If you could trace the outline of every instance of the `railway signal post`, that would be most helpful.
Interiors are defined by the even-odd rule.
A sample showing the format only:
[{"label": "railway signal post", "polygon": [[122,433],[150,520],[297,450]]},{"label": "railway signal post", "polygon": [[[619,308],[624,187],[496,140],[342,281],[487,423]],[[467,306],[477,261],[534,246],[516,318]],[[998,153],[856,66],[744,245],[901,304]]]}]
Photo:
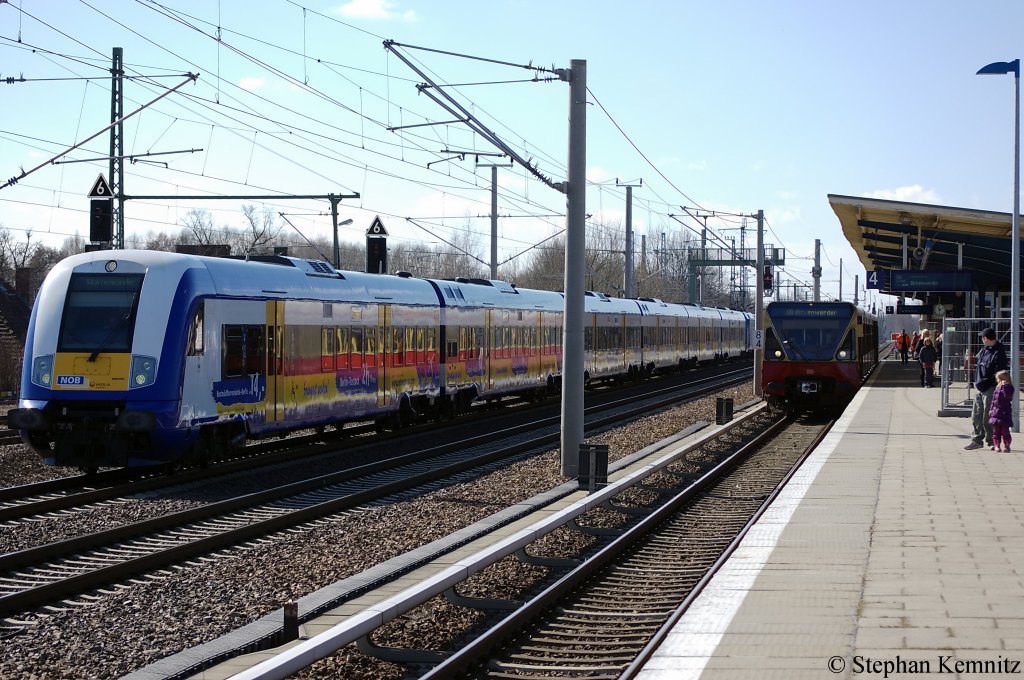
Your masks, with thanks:
[{"label": "railway signal post", "polygon": [[[753,312],[755,325],[755,336],[763,337],[764,324],[763,319],[763,301],[764,289],[762,276],[755,276],[756,287]],[[765,267],[763,234],[764,216],[763,210],[757,210],[757,229],[756,272],[763,272]],[[761,383],[763,348],[755,343],[754,352],[754,383],[753,390],[756,397],[763,397]]]}]

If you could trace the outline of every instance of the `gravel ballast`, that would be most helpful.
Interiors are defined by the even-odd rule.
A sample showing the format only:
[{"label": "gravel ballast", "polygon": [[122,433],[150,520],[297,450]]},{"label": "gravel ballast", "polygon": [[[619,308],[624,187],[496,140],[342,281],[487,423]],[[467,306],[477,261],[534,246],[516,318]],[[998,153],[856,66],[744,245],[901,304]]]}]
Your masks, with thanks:
[{"label": "gravel ballast", "polygon": [[[374,508],[313,526],[304,532],[286,532],[231,551],[222,551],[217,559],[199,560],[148,576],[98,599],[94,604],[26,614],[24,632],[4,639],[0,677],[51,678],[97,678],[118,677],[174,653],[220,636],[311,592],[446,535],[510,505],[563,483],[557,451],[516,463],[477,480],[435,491],[417,499]],[[587,438],[589,442],[608,444],[612,461],[644,448],[700,420],[714,421],[716,397],[707,397],[642,419],[630,425]],[[396,677],[399,667],[369,659],[349,648],[312,668],[306,677],[337,677],[342,657],[352,657],[344,669],[348,677]],[[118,511],[147,515],[168,511],[168,502],[180,508],[183,500],[150,499],[104,507],[96,521],[109,524]],[[30,462],[38,458],[26,447],[8,446],[0,455],[0,475],[25,474],[27,482],[35,473]],[[436,623],[401,618],[376,633],[377,644],[400,644],[405,632]],[[438,637],[478,613],[443,602]],[[517,563],[510,567],[503,562],[491,569],[523,571],[510,580],[524,591],[541,578],[543,569]],[[21,540],[48,541],[36,531],[0,527],[0,547],[9,552]],[[556,549],[577,550],[580,534],[568,532],[548,539]],[[749,385],[715,395],[733,397],[738,405],[753,398]],[[617,512],[588,516],[587,523],[615,523]],[[492,575],[483,572],[460,593],[468,596]]]}]

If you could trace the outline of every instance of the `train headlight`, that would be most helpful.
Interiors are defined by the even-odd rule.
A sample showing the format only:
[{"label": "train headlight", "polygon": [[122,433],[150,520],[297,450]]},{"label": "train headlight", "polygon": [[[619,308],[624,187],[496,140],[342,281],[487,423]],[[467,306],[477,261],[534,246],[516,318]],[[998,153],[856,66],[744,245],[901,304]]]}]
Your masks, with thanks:
[{"label": "train headlight", "polygon": [[838,358],[842,360],[845,360],[848,356],[848,352],[845,350],[840,350],[838,354]]},{"label": "train headlight", "polygon": [[783,357],[783,353],[782,351],[778,349],[774,351],[774,356],[777,358],[781,358]]},{"label": "train headlight", "polygon": [[155,380],[157,362],[155,358],[151,357],[133,355],[131,366],[131,388],[144,387],[152,384]]},{"label": "train headlight", "polygon": [[32,365],[31,382],[42,387],[51,387],[52,376],[54,359],[53,355],[40,356],[35,358]]}]

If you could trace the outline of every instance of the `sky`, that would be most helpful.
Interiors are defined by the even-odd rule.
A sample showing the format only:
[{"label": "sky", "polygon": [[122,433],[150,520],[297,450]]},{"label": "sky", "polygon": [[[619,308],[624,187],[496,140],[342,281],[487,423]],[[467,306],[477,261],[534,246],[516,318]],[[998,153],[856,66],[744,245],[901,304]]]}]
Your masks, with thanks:
[{"label": "sky", "polygon": [[[591,224],[624,225],[626,183],[633,184],[635,242],[646,234],[649,248],[700,228],[702,213],[714,234],[738,245],[743,216],[765,211],[767,243],[787,249],[784,279],[810,283],[814,238],[823,241],[823,293],[838,296],[840,260],[845,298],[850,300],[856,274],[863,290],[866,275],[828,203],[828,193],[1010,212],[1013,204],[1013,85],[1010,76],[975,76],[984,64],[1019,58],[1024,2],[982,0],[968,5],[952,0],[862,0],[856,3],[660,0],[615,3],[604,0],[334,0],[0,0],[0,182],[21,178],[0,190],[0,226],[55,247],[72,234],[88,235],[88,192],[108,164],[109,134],[67,151],[109,124],[111,49],[123,47],[125,114],[150,104],[124,122],[125,192],[128,196],[352,195],[338,205],[342,242],[361,243],[374,217],[380,217],[393,243],[432,245],[469,239],[484,260],[489,255],[490,163],[506,163],[494,145],[432,99],[433,87],[418,88],[428,78],[552,183],[567,179],[569,86],[552,71],[587,61],[587,211]],[[331,237],[330,203],[325,200],[139,199],[125,202],[126,235],[178,230],[189,209],[210,210],[216,223],[241,227],[243,202],[284,214],[304,235]],[[566,197],[517,163],[499,169],[499,262],[515,257],[565,229]],[[753,247],[755,222],[747,217],[747,246]]]}]

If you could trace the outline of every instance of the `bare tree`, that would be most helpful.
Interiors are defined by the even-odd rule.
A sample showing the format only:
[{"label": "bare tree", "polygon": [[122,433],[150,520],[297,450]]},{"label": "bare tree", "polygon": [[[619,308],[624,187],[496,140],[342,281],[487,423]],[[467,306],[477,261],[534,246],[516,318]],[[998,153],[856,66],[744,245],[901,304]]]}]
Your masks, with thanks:
[{"label": "bare tree", "polygon": [[283,229],[283,225],[279,224],[275,215],[270,209],[265,207],[262,212],[258,211],[257,206],[250,204],[244,204],[242,210],[246,223],[246,230],[241,235],[241,241],[239,245],[240,254],[249,253],[274,241]]},{"label": "bare tree", "polygon": [[7,281],[14,282],[14,268],[12,264],[11,254],[13,246],[13,234],[5,227],[0,224],[0,277]]},{"label": "bare tree", "polygon": [[528,258],[525,264],[520,264],[517,284],[523,287],[556,291],[564,290],[565,237],[563,235],[542,244],[522,257]]},{"label": "bare tree", "polygon": [[415,275],[429,278],[452,279],[457,277],[478,278],[489,278],[489,267],[483,263],[481,241],[481,235],[471,230],[467,221],[466,228],[456,232],[443,242],[432,244],[399,245],[388,247],[388,268],[390,272],[409,271]]},{"label": "bare tree", "polygon": [[182,242],[181,236],[183,232],[179,232],[176,236],[163,231],[154,233],[153,231],[147,233],[144,239],[144,243],[143,248],[149,250],[174,252],[176,245]]},{"label": "bare tree", "polygon": [[215,234],[218,230],[215,225],[211,214],[207,211],[193,208],[182,219],[182,224],[184,231],[194,239],[196,244],[203,245],[210,245],[215,243]]}]

